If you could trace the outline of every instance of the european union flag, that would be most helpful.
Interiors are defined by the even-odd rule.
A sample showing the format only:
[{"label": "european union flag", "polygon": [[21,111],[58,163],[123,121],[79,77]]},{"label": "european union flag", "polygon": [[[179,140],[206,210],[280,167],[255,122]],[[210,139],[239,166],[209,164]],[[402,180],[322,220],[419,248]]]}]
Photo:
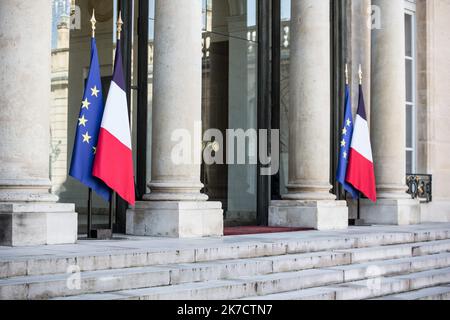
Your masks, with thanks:
[{"label": "european union flag", "polygon": [[339,159],[337,177],[338,182],[342,185],[344,189],[352,195],[353,199],[359,199],[359,192],[351,185],[346,182],[347,170],[354,127],[352,112],[351,99],[349,86],[346,84],[345,101],[345,117],[341,135]]},{"label": "european union flag", "polygon": [[111,190],[100,180],[92,175],[93,164],[96,152],[98,138],[104,110],[104,102],[103,98],[99,62],[95,37],[91,39],[91,59],[90,68],[77,125],[76,135],[72,157],[70,172],[70,176],[78,180],[90,188],[108,202],[111,198]]}]

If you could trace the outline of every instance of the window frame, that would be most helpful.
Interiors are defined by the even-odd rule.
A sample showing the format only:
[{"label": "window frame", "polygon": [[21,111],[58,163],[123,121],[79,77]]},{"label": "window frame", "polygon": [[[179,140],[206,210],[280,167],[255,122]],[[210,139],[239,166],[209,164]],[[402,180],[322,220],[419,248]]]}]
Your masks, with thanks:
[{"label": "window frame", "polygon": [[[417,169],[417,121],[417,27],[416,0],[405,0],[405,9],[404,16],[408,15],[411,16],[412,29],[411,30],[412,52],[412,56],[408,56],[405,48],[405,69],[406,67],[406,61],[412,61],[411,82],[412,101],[405,100],[405,113],[408,107],[412,109],[411,129],[412,139],[412,146],[408,147],[405,140],[405,154],[410,151],[412,154],[411,170],[406,166],[406,171],[413,171],[407,174],[414,173]],[[407,85],[409,83],[406,78],[406,73],[405,75],[405,80]],[[405,42],[406,40],[406,31],[405,33]],[[406,132],[406,140],[407,136],[408,132]],[[407,89],[405,85],[405,90]]]}]

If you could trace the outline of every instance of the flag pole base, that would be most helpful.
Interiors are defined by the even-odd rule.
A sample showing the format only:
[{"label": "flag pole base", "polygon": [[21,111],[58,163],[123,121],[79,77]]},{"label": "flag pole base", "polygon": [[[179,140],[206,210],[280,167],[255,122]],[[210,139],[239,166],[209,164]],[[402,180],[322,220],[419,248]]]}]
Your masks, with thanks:
[{"label": "flag pole base", "polygon": [[368,226],[368,225],[364,219],[356,219],[354,222],[354,226]]},{"label": "flag pole base", "polygon": [[90,239],[99,240],[111,240],[113,237],[113,231],[110,229],[97,229],[95,230],[91,230],[88,238]]}]

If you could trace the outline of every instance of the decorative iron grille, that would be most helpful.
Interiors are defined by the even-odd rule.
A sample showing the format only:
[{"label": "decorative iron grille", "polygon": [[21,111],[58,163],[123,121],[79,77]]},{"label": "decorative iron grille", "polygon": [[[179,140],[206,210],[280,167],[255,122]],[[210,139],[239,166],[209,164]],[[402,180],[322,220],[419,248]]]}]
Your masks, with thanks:
[{"label": "decorative iron grille", "polygon": [[406,179],[408,187],[408,194],[410,194],[413,199],[419,199],[423,202],[432,202],[432,175],[426,174],[408,174]]}]

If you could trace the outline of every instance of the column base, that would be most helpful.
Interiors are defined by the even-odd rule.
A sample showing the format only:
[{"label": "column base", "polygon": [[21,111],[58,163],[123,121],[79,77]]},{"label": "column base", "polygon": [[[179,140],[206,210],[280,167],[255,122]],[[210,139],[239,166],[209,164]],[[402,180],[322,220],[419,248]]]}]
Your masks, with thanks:
[{"label": "column base", "polygon": [[348,229],[348,210],[346,201],[287,201],[273,201],[269,209],[269,225],[273,227],[283,227],[306,228],[310,228],[323,231],[330,230]]},{"label": "column base", "polygon": [[72,244],[77,241],[78,220],[74,204],[48,203],[0,203],[0,246],[28,246],[43,245]]},{"label": "column base", "polygon": [[127,211],[126,225],[127,225],[126,231],[128,235],[161,237],[182,238],[204,237],[223,236],[224,227],[222,206],[220,202],[209,202],[205,201],[193,202],[141,201],[143,202],[137,202],[135,208]]},{"label": "column base", "polygon": [[420,204],[419,200],[407,199],[379,199],[376,204],[366,199],[361,200],[360,209],[360,216],[367,224],[392,225],[410,225],[419,224],[421,221]]}]

